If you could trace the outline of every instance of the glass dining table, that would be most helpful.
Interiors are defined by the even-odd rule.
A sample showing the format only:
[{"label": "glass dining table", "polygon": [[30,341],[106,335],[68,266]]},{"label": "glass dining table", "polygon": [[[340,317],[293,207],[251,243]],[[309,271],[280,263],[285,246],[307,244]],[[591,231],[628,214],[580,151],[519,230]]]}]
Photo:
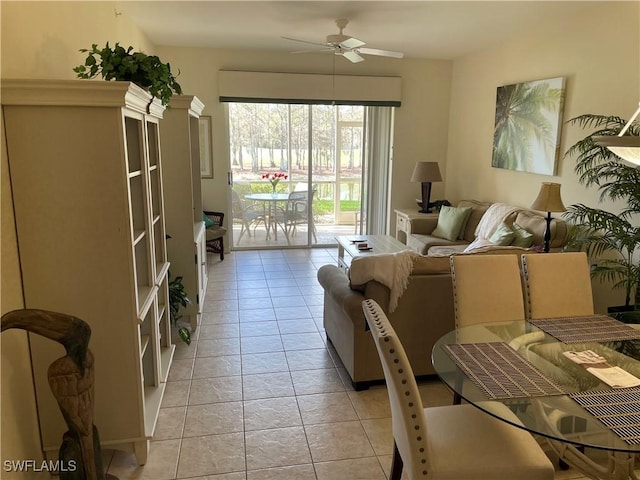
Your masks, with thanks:
[{"label": "glass dining table", "polygon": [[[432,350],[432,363],[440,379],[464,400],[500,420],[511,423],[500,415],[497,403],[507,405],[516,415],[519,422],[516,426],[545,437],[553,449],[570,464],[595,478],[608,479],[637,479],[634,472],[635,457],[640,450],[640,330],[602,315],[556,319],[544,319],[533,323],[521,320],[509,322],[483,324],[458,328],[439,339]],[[604,466],[592,462],[584,453],[584,447],[608,451],[608,464]]]}]

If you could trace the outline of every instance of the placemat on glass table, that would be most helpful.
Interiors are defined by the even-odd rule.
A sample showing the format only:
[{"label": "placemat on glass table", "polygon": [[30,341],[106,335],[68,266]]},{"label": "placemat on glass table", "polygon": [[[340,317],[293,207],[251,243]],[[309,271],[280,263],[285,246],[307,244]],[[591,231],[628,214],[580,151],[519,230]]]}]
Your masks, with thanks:
[{"label": "placemat on glass table", "polygon": [[628,325],[606,315],[590,315],[586,316],[579,316],[537,319],[530,319],[527,321],[566,344],[589,342],[602,342],[628,340],[640,339],[640,330],[634,329]]},{"label": "placemat on glass table", "polygon": [[537,368],[521,356],[507,344],[503,342],[488,342],[486,343],[444,345],[443,348],[467,377],[491,399],[521,398],[526,397],[554,395],[564,394],[566,391],[541,373]]},{"label": "placemat on glass table", "polygon": [[585,392],[577,392],[570,395],[577,403],[608,427],[629,445],[640,445],[640,388],[628,388],[626,389],[600,390]]}]

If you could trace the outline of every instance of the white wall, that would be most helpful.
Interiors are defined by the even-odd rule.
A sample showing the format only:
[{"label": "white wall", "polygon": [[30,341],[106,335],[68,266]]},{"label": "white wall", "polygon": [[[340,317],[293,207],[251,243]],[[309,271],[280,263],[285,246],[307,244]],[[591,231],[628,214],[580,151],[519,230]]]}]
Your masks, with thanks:
[{"label": "white wall", "polygon": [[[541,181],[562,183],[562,197],[565,205],[583,203],[594,207],[598,206],[598,193],[579,184],[573,169],[575,160],[559,158],[556,177],[491,168],[496,88],[501,85],[560,76],[566,77],[564,113],[564,120],[586,113],[618,115],[627,119],[634,112],[640,99],[640,2],[601,2],[591,7],[581,15],[563,23],[550,23],[546,29],[455,61],[453,67],[445,196],[452,201],[468,198],[497,201],[528,207],[536,197]],[[560,158],[569,147],[589,133],[577,127],[564,125],[561,137]],[[607,305],[619,303],[618,294],[611,297],[609,288],[596,288],[596,306],[601,312]],[[618,211],[615,204],[601,207]]]},{"label": "white wall", "polygon": [[[449,61],[410,59],[403,60],[368,57],[365,62],[354,65],[341,58],[336,59],[336,74],[389,75],[402,77],[402,106],[396,109],[394,145],[394,162],[392,172],[392,208],[415,207],[415,198],[420,198],[420,185],[408,182],[416,161],[440,161],[443,173],[446,151],[451,65]],[[157,46],[158,56],[182,72],[178,79],[185,93],[198,96],[205,104],[204,115],[212,115],[213,131],[214,178],[202,180],[204,208],[227,211],[227,197],[228,145],[225,106],[218,101],[217,74],[219,70],[237,70],[303,73],[332,73],[334,56],[321,54],[298,54],[237,50],[200,49]],[[444,184],[434,184],[433,198],[440,198],[444,189]],[[390,220],[394,225],[395,217],[392,212]]]},{"label": "white wall", "polygon": [[123,47],[133,46],[135,51],[143,51],[148,54],[154,54],[154,46],[136,26],[123,8],[123,2],[108,1],[102,2],[91,2],[73,1],[69,2],[50,1],[36,2],[0,2],[2,55],[0,60],[2,78],[44,78],[67,79],[77,78],[72,68],[84,62],[86,55],[78,51],[82,48],[90,48],[94,43],[101,47],[108,41],[112,47],[118,41]]}]

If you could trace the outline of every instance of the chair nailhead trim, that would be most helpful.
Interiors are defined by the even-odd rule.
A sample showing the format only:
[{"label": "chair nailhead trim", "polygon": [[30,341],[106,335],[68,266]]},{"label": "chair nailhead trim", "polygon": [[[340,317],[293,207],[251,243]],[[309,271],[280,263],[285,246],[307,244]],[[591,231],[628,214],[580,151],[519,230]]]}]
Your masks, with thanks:
[{"label": "chair nailhead trim", "polygon": [[[376,319],[375,323],[378,328],[378,336],[379,340],[389,343],[394,339],[387,337],[388,333],[382,324],[382,321],[378,321],[378,313],[373,306],[371,301],[367,300],[365,303],[370,313],[374,315]],[[412,394],[411,390],[404,391],[404,393],[408,406],[414,410],[413,412],[408,412],[414,420],[418,418],[415,408],[415,402],[411,400]],[[403,367],[399,365],[397,369],[398,378],[403,385],[410,384],[409,379],[403,375],[405,372]],[[400,359],[394,356],[396,349],[391,345],[388,351],[394,364],[398,364],[402,363]],[[414,432],[420,432],[421,428],[420,424],[414,424]],[[425,477],[430,473],[426,469],[421,471],[421,476]],[[423,442],[423,438],[420,434],[415,437],[417,442]],[[424,456],[426,448],[422,447],[419,447],[418,450]],[[424,465],[428,463],[426,458],[421,458],[420,463]]]}]

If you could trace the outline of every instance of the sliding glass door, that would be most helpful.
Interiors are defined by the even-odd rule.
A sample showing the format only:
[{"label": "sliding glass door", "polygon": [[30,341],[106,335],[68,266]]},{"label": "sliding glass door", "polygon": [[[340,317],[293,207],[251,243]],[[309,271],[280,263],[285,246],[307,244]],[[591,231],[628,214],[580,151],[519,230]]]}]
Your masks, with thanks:
[{"label": "sliding glass door", "polygon": [[360,234],[360,226],[368,215],[363,211],[362,196],[363,173],[366,169],[365,154],[365,106],[306,105],[251,103],[229,103],[229,122],[231,189],[233,225],[232,232],[232,248],[274,248],[322,245],[335,245],[335,235]]}]

